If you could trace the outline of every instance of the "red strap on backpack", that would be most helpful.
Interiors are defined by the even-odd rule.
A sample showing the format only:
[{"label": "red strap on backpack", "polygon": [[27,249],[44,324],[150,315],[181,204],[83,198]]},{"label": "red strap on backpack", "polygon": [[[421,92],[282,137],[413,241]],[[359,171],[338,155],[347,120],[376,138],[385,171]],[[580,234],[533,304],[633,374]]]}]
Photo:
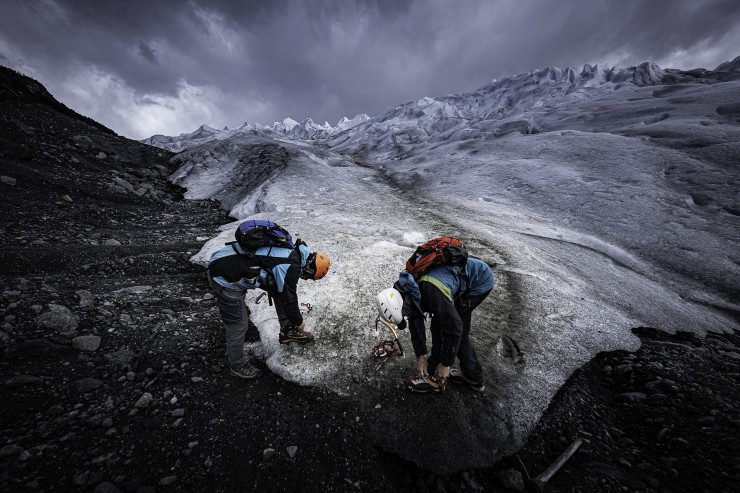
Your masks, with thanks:
[{"label": "red strap on backpack", "polygon": [[[421,275],[430,269],[437,266],[450,263],[456,265],[462,261],[463,265],[467,260],[467,254],[461,241],[450,237],[438,237],[427,242],[418,247],[413,255],[406,261],[406,269],[417,281]],[[448,247],[453,247],[452,251]],[[464,258],[457,258],[464,256]]]}]

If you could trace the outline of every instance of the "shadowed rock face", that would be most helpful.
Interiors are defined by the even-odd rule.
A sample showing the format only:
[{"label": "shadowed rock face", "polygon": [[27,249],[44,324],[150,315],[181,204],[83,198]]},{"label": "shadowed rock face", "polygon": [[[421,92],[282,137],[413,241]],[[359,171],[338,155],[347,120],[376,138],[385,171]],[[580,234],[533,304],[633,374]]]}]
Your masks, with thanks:
[{"label": "shadowed rock face", "polygon": [[[269,140],[263,141],[240,136],[223,143],[218,143],[207,150],[196,149],[180,153],[172,160],[181,166],[171,177],[171,182],[180,186],[186,178],[191,185],[186,194],[186,198],[196,198],[207,196],[218,200],[224,209],[230,211],[232,216],[241,217],[260,211],[261,204],[254,200],[242,205],[245,197],[256,199],[263,185],[284,170],[290,160],[291,154],[287,148]],[[198,185],[192,185],[196,180]]]},{"label": "shadowed rock face", "polygon": [[[0,102],[10,102],[41,105],[47,106],[60,114],[82,122],[102,132],[113,135],[117,134],[103,125],[87,117],[80,115],[67,107],[55,99],[46,89],[43,85],[28,77],[4,66],[0,66]],[[26,126],[26,129],[31,128]]]}]

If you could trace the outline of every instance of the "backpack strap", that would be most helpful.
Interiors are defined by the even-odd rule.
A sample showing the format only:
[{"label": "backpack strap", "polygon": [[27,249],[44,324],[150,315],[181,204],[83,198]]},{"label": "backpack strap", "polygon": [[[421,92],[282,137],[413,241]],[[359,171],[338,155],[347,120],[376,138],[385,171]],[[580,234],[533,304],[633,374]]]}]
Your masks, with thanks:
[{"label": "backpack strap", "polygon": [[230,242],[226,243],[226,245],[230,245],[234,251],[237,255],[243,255],[248,257],[251,258],[255,256],[255,252],[247,250],[245,251],[239,251],[240,246],[239,248],[238,242],[234,241],[235,242]]},{"label": "backpack strap", "polygon": [[465,266],[456,266],[457,271],[459,276],[464,280],[465,284],[465,290],[459,293],[458,293],[457,297],[460,298],[466,295],[471,290],[470,282],[469,278],[466,272]]}]

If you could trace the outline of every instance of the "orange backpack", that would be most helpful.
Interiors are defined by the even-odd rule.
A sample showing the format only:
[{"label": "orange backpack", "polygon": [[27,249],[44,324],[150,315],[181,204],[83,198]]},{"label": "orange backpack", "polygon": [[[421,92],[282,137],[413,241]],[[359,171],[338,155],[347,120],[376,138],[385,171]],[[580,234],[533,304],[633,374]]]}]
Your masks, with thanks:
[{"label": "orange backpack", "polygon": [[461,241],[454,238],[446,237],[440,237],[429,241],[419,246],[411,257],[406,261],[406,271],[412,275],[414,280],[418,280],[423,274],[434,267],[447,264],[455,266],[460,274],[465,276],[465,268],[468,257],[468,253]]}]

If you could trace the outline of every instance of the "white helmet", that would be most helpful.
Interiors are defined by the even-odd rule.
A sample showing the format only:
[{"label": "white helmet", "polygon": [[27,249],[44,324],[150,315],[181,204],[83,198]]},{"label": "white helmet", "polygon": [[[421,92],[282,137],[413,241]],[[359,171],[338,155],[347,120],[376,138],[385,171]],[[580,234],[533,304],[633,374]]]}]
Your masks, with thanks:
[{"label": "white helmet", "polygon": [[379,293],[376,298],[376,304],[381,317],[388,322],[397,325],[403,320],[402,310],[403,306],[403,301],[401,293],[393,288],[387,288]]}]

